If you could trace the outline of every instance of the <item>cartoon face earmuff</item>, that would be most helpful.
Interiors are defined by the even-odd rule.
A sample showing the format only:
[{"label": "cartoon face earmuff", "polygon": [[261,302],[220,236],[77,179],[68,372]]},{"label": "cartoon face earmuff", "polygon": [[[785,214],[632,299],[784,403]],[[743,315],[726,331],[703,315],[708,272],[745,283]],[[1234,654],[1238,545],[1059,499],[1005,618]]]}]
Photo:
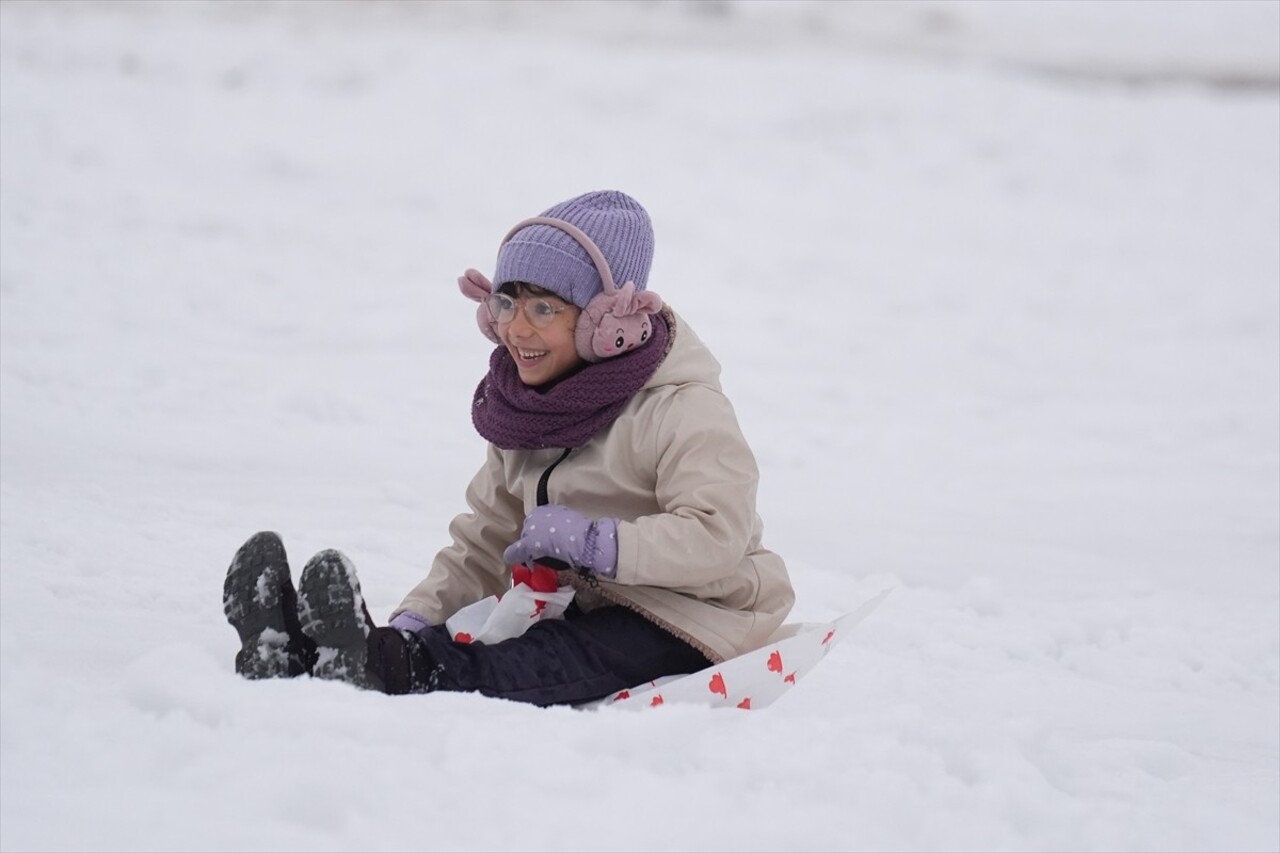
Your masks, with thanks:
[{"label": "cartoon face earmuff", "polygon": [[[651,316],[662,310],[663,302],[657,294],[647,291],[638,292],[633,281],[617,287],[606,259],[588,235],[569,222],[549,217],[534,217],[521,221],[509,231],[500,245],[504,244],[523,228],[537,224],[550,225],[567,233],[579,243],[592,260],[603,284],[602,291],[591,299],[583,309],[575,329],[575,343],[578,355],[588,362],[597,362],[626,352],[646,342],[652,334]],[[494,343],[500,344],[496,320],[491,316],[487,302],[494,289],[491,281],[476,269],[468,269],[458,280],[459,289],[468,298],[479,303],[476,318],[481,332]]]}]

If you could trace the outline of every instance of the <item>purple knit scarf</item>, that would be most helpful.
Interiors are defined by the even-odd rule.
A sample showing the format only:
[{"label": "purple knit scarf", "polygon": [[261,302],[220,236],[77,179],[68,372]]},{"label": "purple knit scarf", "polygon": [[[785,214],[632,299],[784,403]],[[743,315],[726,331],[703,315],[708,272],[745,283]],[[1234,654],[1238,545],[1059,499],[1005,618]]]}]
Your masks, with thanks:
[{"label": "purple knit scarf", "polygon": [[579,448],[615,420],[630,399],[650,378],[664,359],[668,350],[669,331],[665,317],[659,314],[653,317],[653,335],[647,344],[627,354],[589,365],[544,389],[530,387],[520,380],[515,362],[505,347],[499,346],[492,352],[489,371],[480,383],[474,395],[472,413],[474,426],[482,437],[502,449]]}]

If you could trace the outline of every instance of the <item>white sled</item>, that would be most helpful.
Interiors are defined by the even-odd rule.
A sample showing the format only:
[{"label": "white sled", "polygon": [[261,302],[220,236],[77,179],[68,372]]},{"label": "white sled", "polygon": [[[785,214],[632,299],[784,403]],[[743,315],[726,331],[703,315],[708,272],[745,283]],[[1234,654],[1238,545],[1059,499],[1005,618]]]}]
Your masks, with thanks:
[{"label": "white sled", "polygon": [[827,623],[790,623],[782,626],[763,647],[691,674],[667,677],[626,690],[587,707],[621,706],[626,708],[641,709],[676,703],[684,703],[755,710],[768,706],[787,691],[824,658],[831,648],[877,607],[890,591],[886,589],[851,612]]}]

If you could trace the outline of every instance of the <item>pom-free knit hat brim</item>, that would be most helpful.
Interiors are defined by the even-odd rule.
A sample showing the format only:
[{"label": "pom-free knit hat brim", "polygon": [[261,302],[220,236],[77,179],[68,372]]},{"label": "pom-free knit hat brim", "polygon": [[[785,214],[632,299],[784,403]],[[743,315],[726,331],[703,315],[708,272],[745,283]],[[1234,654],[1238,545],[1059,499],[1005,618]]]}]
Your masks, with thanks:
[{"label": "pom-free knit hat brim", "polygon": [[[561,220],[581,230],[596,246],[606,261],[616,287],[633,281],[637,291],[645,290],[653,258],[654,234],[648,213],[636,200],[622,192],[608,190],[586,193],[548,208],[540,216]],[[495,289],[511,282],[526,282],[550,291],[582,309],[605,288],[599,271],[579,241],[563,230],[552,225],[538,223],[525,226],[500,246],[494,280]]]}]

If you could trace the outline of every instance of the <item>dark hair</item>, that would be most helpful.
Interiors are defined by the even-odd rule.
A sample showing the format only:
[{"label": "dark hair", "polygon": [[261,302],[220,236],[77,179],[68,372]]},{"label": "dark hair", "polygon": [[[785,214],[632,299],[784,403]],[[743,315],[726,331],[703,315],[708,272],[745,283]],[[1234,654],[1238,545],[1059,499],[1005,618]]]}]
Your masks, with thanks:
[{"label": "dark hair", "polygon": [[522,295],[529,295],[541,297],[550,296],[570,304],[555,292],[527,282],[518,281],[506,282],[499,287],[497,292],[516,298]]}]

